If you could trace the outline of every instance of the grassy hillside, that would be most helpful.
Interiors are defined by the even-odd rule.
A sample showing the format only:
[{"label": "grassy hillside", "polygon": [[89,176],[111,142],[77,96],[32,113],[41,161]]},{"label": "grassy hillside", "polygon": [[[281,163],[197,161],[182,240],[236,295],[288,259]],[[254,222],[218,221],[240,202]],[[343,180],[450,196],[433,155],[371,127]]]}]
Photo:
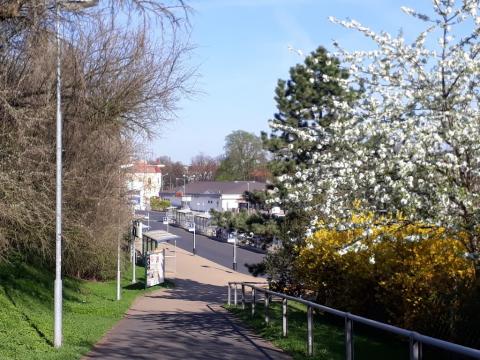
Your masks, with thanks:
[{"label": "grassy hillside", "polygon": [[[52,271],[48,271],[18,262],[0,265],[0,359],[78,359],[84,354],[121,318],[132,302],[138,295],[144,292],[142,284],[131,286],[131,273],[126,273],[122,283],[122,301],[115,301],[116,291],[115,281],[103,282],[90,282],[64,278],[63,329],[64,346],[58,350],[53,348],[53,285],[54,275]],[[137,268],[137,273],[143,282],[143,268]],[[154,287],[146,291],[158,289]]]},{"label": "grassy hillside", "polygon": [[[264,307],[262,303],[257,303],[255,317],[251,318],[251,308],[249,304],[244,311],[241,307],[225,306],[241,320],[260,335],[288,353],[296,360],[340,360],[345,358],[344,335],[344,324],[343,319],[336,321],[323,314],[314,314],[314,330],[313,334],[314,344],[314,357],[307,356],[307,350],[306,307],[301,304],[289,302],[288,309],[288,337],[282,337],[282,308],[280,303],[275,302],[270,305],[270,325],[265,327],[264,318]],[[355,359],[376,360],[395,360],[408,359],[408,344],[393,336],[385,336],[378,332],[369,330],[357,323],[354,328]]]}]

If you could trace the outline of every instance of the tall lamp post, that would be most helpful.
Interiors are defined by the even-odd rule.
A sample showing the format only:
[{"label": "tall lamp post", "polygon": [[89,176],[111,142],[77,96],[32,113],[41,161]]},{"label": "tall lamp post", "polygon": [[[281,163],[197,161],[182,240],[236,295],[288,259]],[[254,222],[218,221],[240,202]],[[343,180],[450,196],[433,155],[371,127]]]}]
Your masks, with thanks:
[{"label": "tall lamp post", "polygon": [[[183,189],[182,198],[186,196],[185,192],[186,190],[186,179],[185,174],[183,177],[179,178],[175,178],[175,182],[177,182],[178,179],[183,179]],[[183,204],[183,199],[182,202]]]},{"label": "tall lamp post", "polygon": [[161,191],[165,190],[164,189],[164,183],[163,178],[167,176],[168,175],[170,174],[167,173],[163,175],[161,175]]},{"label": "tall lamp post", "polygon": [[[116,299],[117,301],[121,300],[121,246],[120,248],[121,228],[120,223],[118,224],[117,245],[117,276]],[[119,175],[121,175],[121,170],[133,167],[133,164],[127,164],[123,165],[120,165],[119,170]],[[121,194],[120,191],[121,187],[119,187],[119,198],[121,198]]]},{"label": "tall lamp post", "polygon": [[179,179],[183,179],[183,194],[185,197],[186,183],[186,177],[184,174],[183,177],[179,177],[175,178],[175,182],[176,181]]},{"label": "tall lamp post", "polygon": [[56,60],[56,230],[55,253],[55,271],[54,294],[54,347],[59,348],[62,344],[62,287],[61,266],[62,244],[62,122],[61,99],[61,50],[60,27],[60,7],[63,6],[71,11],[78,10],[94,6],[98,3],[98,0],[65,0],[63,1],[55,0],[55,29],[57,53]]},{"label": "tall lamp post", "polygon": [[248,197],[247,202],[247,213],[249,213],[249,208],[250,192],[250,185],[248,181],[247,184],[247,190],[249,199]]}]

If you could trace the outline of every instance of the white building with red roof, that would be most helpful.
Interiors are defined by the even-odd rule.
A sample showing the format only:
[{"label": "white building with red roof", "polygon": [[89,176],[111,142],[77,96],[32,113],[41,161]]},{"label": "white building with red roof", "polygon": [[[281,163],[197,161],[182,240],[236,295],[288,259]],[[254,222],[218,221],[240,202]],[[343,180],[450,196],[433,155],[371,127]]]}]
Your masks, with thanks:
[{"label": "white building with red roof", "polygon": [[141,160],[134,163],[131,172],[127,187],[131,195],[131,199],[134,204],[135,209],[140,210],[144,210],[148,208],[150,204],[150,198],[154,196],[158,196],[162,186],[162,168],[165,165],[154,165],[148,164],[145,160]]}]

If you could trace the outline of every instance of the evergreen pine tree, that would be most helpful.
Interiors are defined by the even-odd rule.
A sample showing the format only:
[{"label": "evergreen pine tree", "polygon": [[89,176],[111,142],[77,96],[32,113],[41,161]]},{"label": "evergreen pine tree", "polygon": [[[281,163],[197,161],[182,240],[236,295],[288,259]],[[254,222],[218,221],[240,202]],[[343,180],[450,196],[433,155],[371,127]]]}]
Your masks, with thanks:
[{"label": "evergreen pine tree", "polygon": [[[272,158],[269,165],[274,178],[286,174],[291,175],[300,168],[308,168],[313,150],[317,145],[314,141],[299,138],[293,130],[278,129],[275,125],[288,126],[294,129],[306,128],[317,129],[321,126],[326,133],[333,131],[329,127],[335,114],[332,110],[334,101],[352,101],[355,95],[354,91],[344,89],[339,83],[348,78],[348,72],[341,68],[339,61],[335,58],[330,56],[322,46],[306,57],[303,64],[298,64],[290,69],[290,80],[279,80],[275,92],[275,98],[277,105],[277,111],[270,123],[272,130],[271,134],[262,133],[262,138],[265,148],[271,152]],[[262,264],[272,287],[282,291],[290,292],[296,294],[301,287],[301,280],[293,265],[299,246],[303,241],[312,216],[303,208],[288,202],[288,189],[282,186],[279,182],[274,180],[273,186],[279,190],[274,197],[280,197],[286,216],[278,231],[284,245],[280,251],[269,253]],[[316,197],[311,205],[321,204],[321,198]]]},{"label": "evergreen pine tree", "polygon": [[[286,81],[280,79],[275,90],[275,99],[278,111],[274,115],[274,119],[270,120],[271,124],[286,125],[295,128],[313,128],[321,127],[327,131],[334,115],[330,110],[334,101],[353,99],[354,91],[346,91],[338,82],[348,78],[348,72],[340,67],[339,61],[335,58],[330,56],[322,46],[306,57],[303,64],[298,64],[290,69],[290,79]],[[312,147],[316,146],[315,142],[300,139],[294,132],[273,128],[270,136],[263,132],[262,137],[265,147],[272,153],[271,170],[274,176],[278,176],[293,173],[295,166],[307,167],[310,159]],[[297,148],[303,151],[297,152]]]}]

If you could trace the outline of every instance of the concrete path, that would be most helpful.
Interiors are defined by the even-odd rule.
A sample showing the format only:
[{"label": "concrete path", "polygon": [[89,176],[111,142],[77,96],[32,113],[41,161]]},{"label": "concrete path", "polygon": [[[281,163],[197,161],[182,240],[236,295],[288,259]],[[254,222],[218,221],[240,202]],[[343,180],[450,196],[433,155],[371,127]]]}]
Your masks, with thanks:
[{"label": "concrete path", "polygon": [[291,358],[243,327],[227,312],[220,306],[226,302],[227,281],[261,281],[261,279],[238,273],[208,260],[177,248],[177,271],[174,289],[154,291],[136,300],[125,316],[97,345],[84,359],[167,359],[209,359],[277,359],[282,360]]}]

